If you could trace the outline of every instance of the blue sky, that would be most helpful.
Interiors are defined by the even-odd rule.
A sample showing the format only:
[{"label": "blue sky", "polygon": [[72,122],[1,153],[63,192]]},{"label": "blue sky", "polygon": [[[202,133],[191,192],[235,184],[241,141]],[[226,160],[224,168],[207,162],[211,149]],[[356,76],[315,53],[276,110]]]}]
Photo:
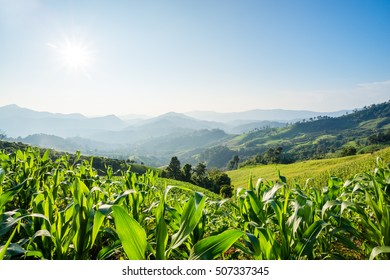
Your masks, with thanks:
[{"label": "blue sky", "polygon": [[305,0],[287,1],[231,1],[227,0],[213,1],[100,1],[0,0],[0,106],[13,103],[36,110],[67,113],[78,112],[88,115],[120,114],[136,114],[155,115],[170,111],[183,112],[195,110],[211,110],[221,112],[279,108],[324,111],[351,109],[390,100],[390,1]]}]

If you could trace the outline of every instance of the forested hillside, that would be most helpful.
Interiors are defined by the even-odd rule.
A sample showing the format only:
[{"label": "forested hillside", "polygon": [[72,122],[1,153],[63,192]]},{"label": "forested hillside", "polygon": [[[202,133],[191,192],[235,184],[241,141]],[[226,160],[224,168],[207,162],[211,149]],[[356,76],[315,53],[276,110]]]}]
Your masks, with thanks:
[{"label": "forested hillside", "polygon": [[284,163],[290,163],[301,160],[327,158],[358,154],[375,151],[390,145],[390,101],[380,104],[368,106],[349,114],[334,118],[325,116],[319,116],[294,123],[282,128],[265,128],[237,136],[226,142],[224,146],[214,147],[201,153],[199,157],[217,167],[229,167],[229,160],[235,155],[239,157],[241,166],[249,164]]}]

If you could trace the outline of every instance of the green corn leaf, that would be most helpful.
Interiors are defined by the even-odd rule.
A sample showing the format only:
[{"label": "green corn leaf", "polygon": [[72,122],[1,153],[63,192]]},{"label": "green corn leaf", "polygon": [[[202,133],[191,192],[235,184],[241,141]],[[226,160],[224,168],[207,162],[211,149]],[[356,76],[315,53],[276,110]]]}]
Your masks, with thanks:
[{"label": "green corn leaf", "polygon": [[337,200],[333,200],[331,201],[327,201],[322,208],[322,218],[324,218],[325,213],[328,209],[334,207],[332,206],[337,206],[341,205],[341,202]]},{"label": "green corn leaf", "polygon": [[202,212],[205,204],[206,198],[203,194],[196,192],[193,198],[188,201],[185,206],[182,213],[180,223],[180,227],[178,232],[172,236],[171,249],[174,249],[180,246],[192,232],[195,228],[202,216]]},{"label": "green corn leaf", "polygon": [[343,201],[341,205],[340,214],[341,216],[344,211],[345,210],[349,208],[353,208],[353,210],[356,206],[357,205],[353,202],[349,201]]},{"label": "green corn leaf", "polygon": [[0,250],[0,260],[3,260],[7,250],[16,232],[17,228],[18,227],[16,227],[9,238],[6,243]]},{"label": "green corn leaf", "polygon": [[166,259],[165,250],[166,247],[168,242],[168,230],[165,221],[164,217],[160,217],[159,221],[157,225],[156,240],[157,244],[156,253],[156,259],[160,260],[164,260]]},{"label": "green corn leaf", "polygon": [[96,239],[96,238],[101,226],[103,223],[105,216],[101,211],[99,211],[100,209],[94,213],[94,217],[92,233],[91,247],[92,247]]},{"label": "green corn leaf", "polygon": [[10,257],[10,259],[13,259],[14,256],[19,256],[23,254],[25,254],[29,251],[26,251],[23,247],[16,243],[10,243],[8,247],[6,253],[7,257]]},{"label": "green corn leaf", "polygon": [[22,219],[30,217],[41,218],[47,221],[49,224],[50,226],[50,222],[48,218],[41,214],[36,213],[32,213],[34,214],[31,214],[20,216],[16,218],[12,218],[8,219],[9,220],[5,222],[0,224],[0,236],[6,234],[11,227]]},{"label": "green corn leaf", "polygon": [[297,252],[299,256],[307,255],[311,255],[313,247],[317,239],[317,238],[323,229],[329,225],[329,224],[322,220],[317,220],[319,221],[314,222],[304,233],[301,241],[297,244],[296,249]]},{"label": "green corn leaf", "polygon": [[164,216],[165,212],[165,204],[164,195],[161,194],[160,202],[157,208],[156,215],[157,224],[156,235],[156,240],[157,244],[156,251],[156,259],[160,260],[164,260],[166,259],[166,255],[165,251],[168,241],[168,231]]},{"label": "green corn leaf", "polygon": [[114,205],[116,206],[112,206],[113,214],[115,221],[115,225],[117,233],[122,244],[124,250],[128,258],[132,260],[145,260],[145,252],[147,245],[147,239],[146,234],[144,230],[137,221],[128,215],[124,209],[120,206]]},{"label": "green corn leaf", "polygon": [[51,238],[52,236],[48,230],[44,229],[42,230],[38,230],[31,238],[31,240],[33,240],[37,237],[41,236],[41,237],[43,236]]},{"label": "green corn leaf", "polygon": [[370,260],[372,260],[376,258],[379,254],[388,253],[390,253],[390,246],[380,246],[373,248],[373,249],[370,255]]},{"label": "green corn leaf", "polygon": [[246,234],[240,230],[230,229],[232,230],[227,230],[222,233],[215,236],[211,236],[201,240],[195,244],[191,251],[189,259],[192,260],[209,260],[214,259],[219,256],[225,252],[241,237]]},{"label": "green corn leaf", "polygon": [[246,233],[247,236],[249,240],[249,243],[253,252],[252,254],[257,257],[258,256],[261,254],[261,248],[259,240],[256,236],[250,233]]},{"label": "green corn leaf", "polygon": [[44,154],[42,158],[42,162],[44,162],[44,163],[48,161],[49,159],[50,154],[50,150],[48,149],[47,149]]},{"label": "green corn leaf", "polygon": [[284,185],[279,183],[276,183],[269,191],[265,193],[262,199],[262,202],[266,202],[274,198],[275,195],[277,191],[283,187],[284,187]]},{"label": "green corn leaf", "polygon": [[167,200],[168,198],[168,194],[170,191],[171,190],[177,188],[185,191],[192,192],[192,190],[188,188],[181,186],[174,186],[171,185],[167,186],[164,190],[164,199]]},{"label": "green corn leaf", "polygon": [[250,175],[248,183],[248,189],[252,191],[253,191],[253,180],[252,182],[253,178],[252,175]]},{"label": "green corn leaf", "polygon": [[5,192],[0,195],[0,210],[4,207],[6,203],[12,200],[17,193],[19,193],[24,186],[27,180],[31,180],[30,179],[26,179],[21,183],[16,186],[9,189]]},{"label": "green corn leaf", "polygon": [[119,204],[121,200],[125,198],[129,195],[131,194],[135,194],[138,192],[132,189],[129,190],[127,190],[122,193],[116,197],[116,198],[113,202],[113,204]]},{"label": "green corn leaf", "polygon": [[2,184],[4,180],[5,176],[5,172],[3,168],[0,168],[0,184]]}]

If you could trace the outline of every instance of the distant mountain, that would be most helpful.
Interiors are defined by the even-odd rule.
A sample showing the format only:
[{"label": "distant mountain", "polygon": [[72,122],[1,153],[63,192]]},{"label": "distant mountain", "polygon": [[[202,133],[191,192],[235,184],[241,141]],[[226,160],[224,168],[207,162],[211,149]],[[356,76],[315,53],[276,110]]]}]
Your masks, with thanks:
[{"label": "distant mountain", "polygon": [[226,128],[226,124],[198,120],[179,113],[170,112],[150,119],[140,121],[132,125],[127,126],[126,128],[119,131],[110,131],[100,132],[91,136],[94,138],[111,143],[128,144],[136,145],[137,144],[142,144],[146,141],[152,140],[161,137],[175,137],[184,136],[199,130],[208,130]]},{"label": "distant mountain", "polygon": [[200,153],[198,157],[209,164],[213,164],[217,167],[225,167],[228,162],[219,160],[229,158],[233,154],[238,156],[242,160],[249,160],[247,164],[274,163],[287,163],[302,160],[340,156],[373,151],[390,145],[390,101],[384,103],[369,106],[338,117],[323,116],[301,121],[278,128],[272,128],[268,127],[239,135],[223,143],[218,147],[211,147]]},{"label": "distant mountain", "polygon": [[205,129],[209,129],[220,128],[226,126],[222,123],[201,120],[187,116],[188,115],[172,112],[170,112],[165,114],[139,122],[139,123],[129,127],[140,127],[145,128],[160,129],[162,126],[164,129],[171,128],[185,128],[194,130]]},{"label": "distant mountain", "polygon": [[49,148],[61,151],[73,153],[77,151],[81,151],[85,154],[97,154],[99,150],[105,152],[123,149],[125,147],[115,144],[111,144],[79,137],[64,138],[57,136],[53,135],[41,134],[33,134],[23,138],[17,139],[24,143],[43,148]]},{"label": "distant mountain", "polygon": [[[334,139],[345,130],[351,135],[345,138],[352,142],[355,135],[365,133],[362,142],[379,128],[378,124],[387,125],[388,119],[382,114],[381,120],[374,117],[361,119],[362,123],[348,121],[355,113],[348,114],[344,111],[329,113],[306,111],[282,110],[254,110],[245,112],[227,113],[204,112],[200,111],[186,114],[171,112],[152,118],[137,118],[124,120],[114,115],[99,117],[87,117],[80,114],[58,114],[46,112],[39,112],[14,105],[0,107],[0,130],[15,141],[19,141],[39,146],[72,152],[79,150],[87,154],[102,155],[123,158],[136,158],[144,160],[148,164],[154,166],[161,164],[167,164],[173,155],[180,156],[183,162],[189,162],[193,164],[200,161],[208,162],[211,166],[222,167],[226,166],[226,160],[230,160],[232,156],[237,154],[243,159],[248,158],[267,149],[276,145],[281,146],[295,156],[299,155],[304,158],[305,153],[299,150],[303,142],[305,148],[314,147],[313,143],[324,143],[324,139]],[[336,128],[342,131],[333,132]],[[371,130],[364,132],[366,127]],[[341,145],[339,140],[337,148]]]},{"label": "distant mountain", "polygon": [[254,122],[248,122],[250,123],[245,122],[242,124],[234,126],[227,130],[228,132],[236,134],[248,133],[249,132],[265,128],[273,128],[286,126],[287,124],[282,122],[270,121],[256,121]]},{"label": "distant mountain", "polygon": [[218,122],[229,122],[238,120],[255,121],[260,121],[264,120],[271,121],[276,121],[289,122],[298,120],[311,118],[319,116],[324,116],[337,117],[342,115],[348,112],[347,110],[338,111],[334,112],[318,112],[302,110],[293,110],[273,109],[267,110],[257,109],[253,110],[241,112],[223,113],[219,113],[211,111],[195,111],[184,113],[188,116],[199,119],[204,120]]},{"label": "distant mountain", "polygon": [[63,137],[88,136],[99,131],[112,130],[118,130],[122,129],[127,125],[124,121],[113,115],[106,116],[102,117],[88,118],[80,114],[60,114],[45,112],[39,112],[24,108],[19,107],[16,105],[7,105],[9,106],[0,107],[0,130],[3,130],[9,137],[25,137],[31,134],[37,134],[42,133],[55,135]]},{"label": "distant mountain", "polygon": [[58,113],[40,112],[25,108],[20,107],[14,104],[10,104],[12,105],[8,105],[1,107],[0,108],[0,117],[3,118],[9,118],[20,117],[37,119],[52,118],[73,119],[78,120],[87,119],[87,117],[86,117],[81,114],[76,113],[72,114],[62,114]]}]

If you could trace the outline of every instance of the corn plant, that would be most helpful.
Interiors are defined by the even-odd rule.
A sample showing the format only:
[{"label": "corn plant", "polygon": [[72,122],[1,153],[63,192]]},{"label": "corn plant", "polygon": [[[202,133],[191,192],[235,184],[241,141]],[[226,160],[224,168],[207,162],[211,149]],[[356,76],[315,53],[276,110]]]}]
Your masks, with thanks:
[{"label": "corn plant", "polygon": [[110,166],[106,166],[106,175],[102,176],[92,167],[93,159],[81,161],[79,153],[72,162],[67,154],[53,161],[49,150],[42,154],[39,149],[29,148],[24,151],[19,150],[9,154],[0,151],[0,259],[184,259],[388,259],[390,250],[390,167],[379,159],[375,170],[357,174],[344,181],[330,174],[322,186],[308,179],[303,186],[280,175],[275,183],[259,179],[255,185],[250,178],[247,188],[237,188],[235,197],[228,199],[213,197],[180,185],[170,186],[157,183],[157,173],[151,171],[141,175],[129,171],[115,172]]}]

